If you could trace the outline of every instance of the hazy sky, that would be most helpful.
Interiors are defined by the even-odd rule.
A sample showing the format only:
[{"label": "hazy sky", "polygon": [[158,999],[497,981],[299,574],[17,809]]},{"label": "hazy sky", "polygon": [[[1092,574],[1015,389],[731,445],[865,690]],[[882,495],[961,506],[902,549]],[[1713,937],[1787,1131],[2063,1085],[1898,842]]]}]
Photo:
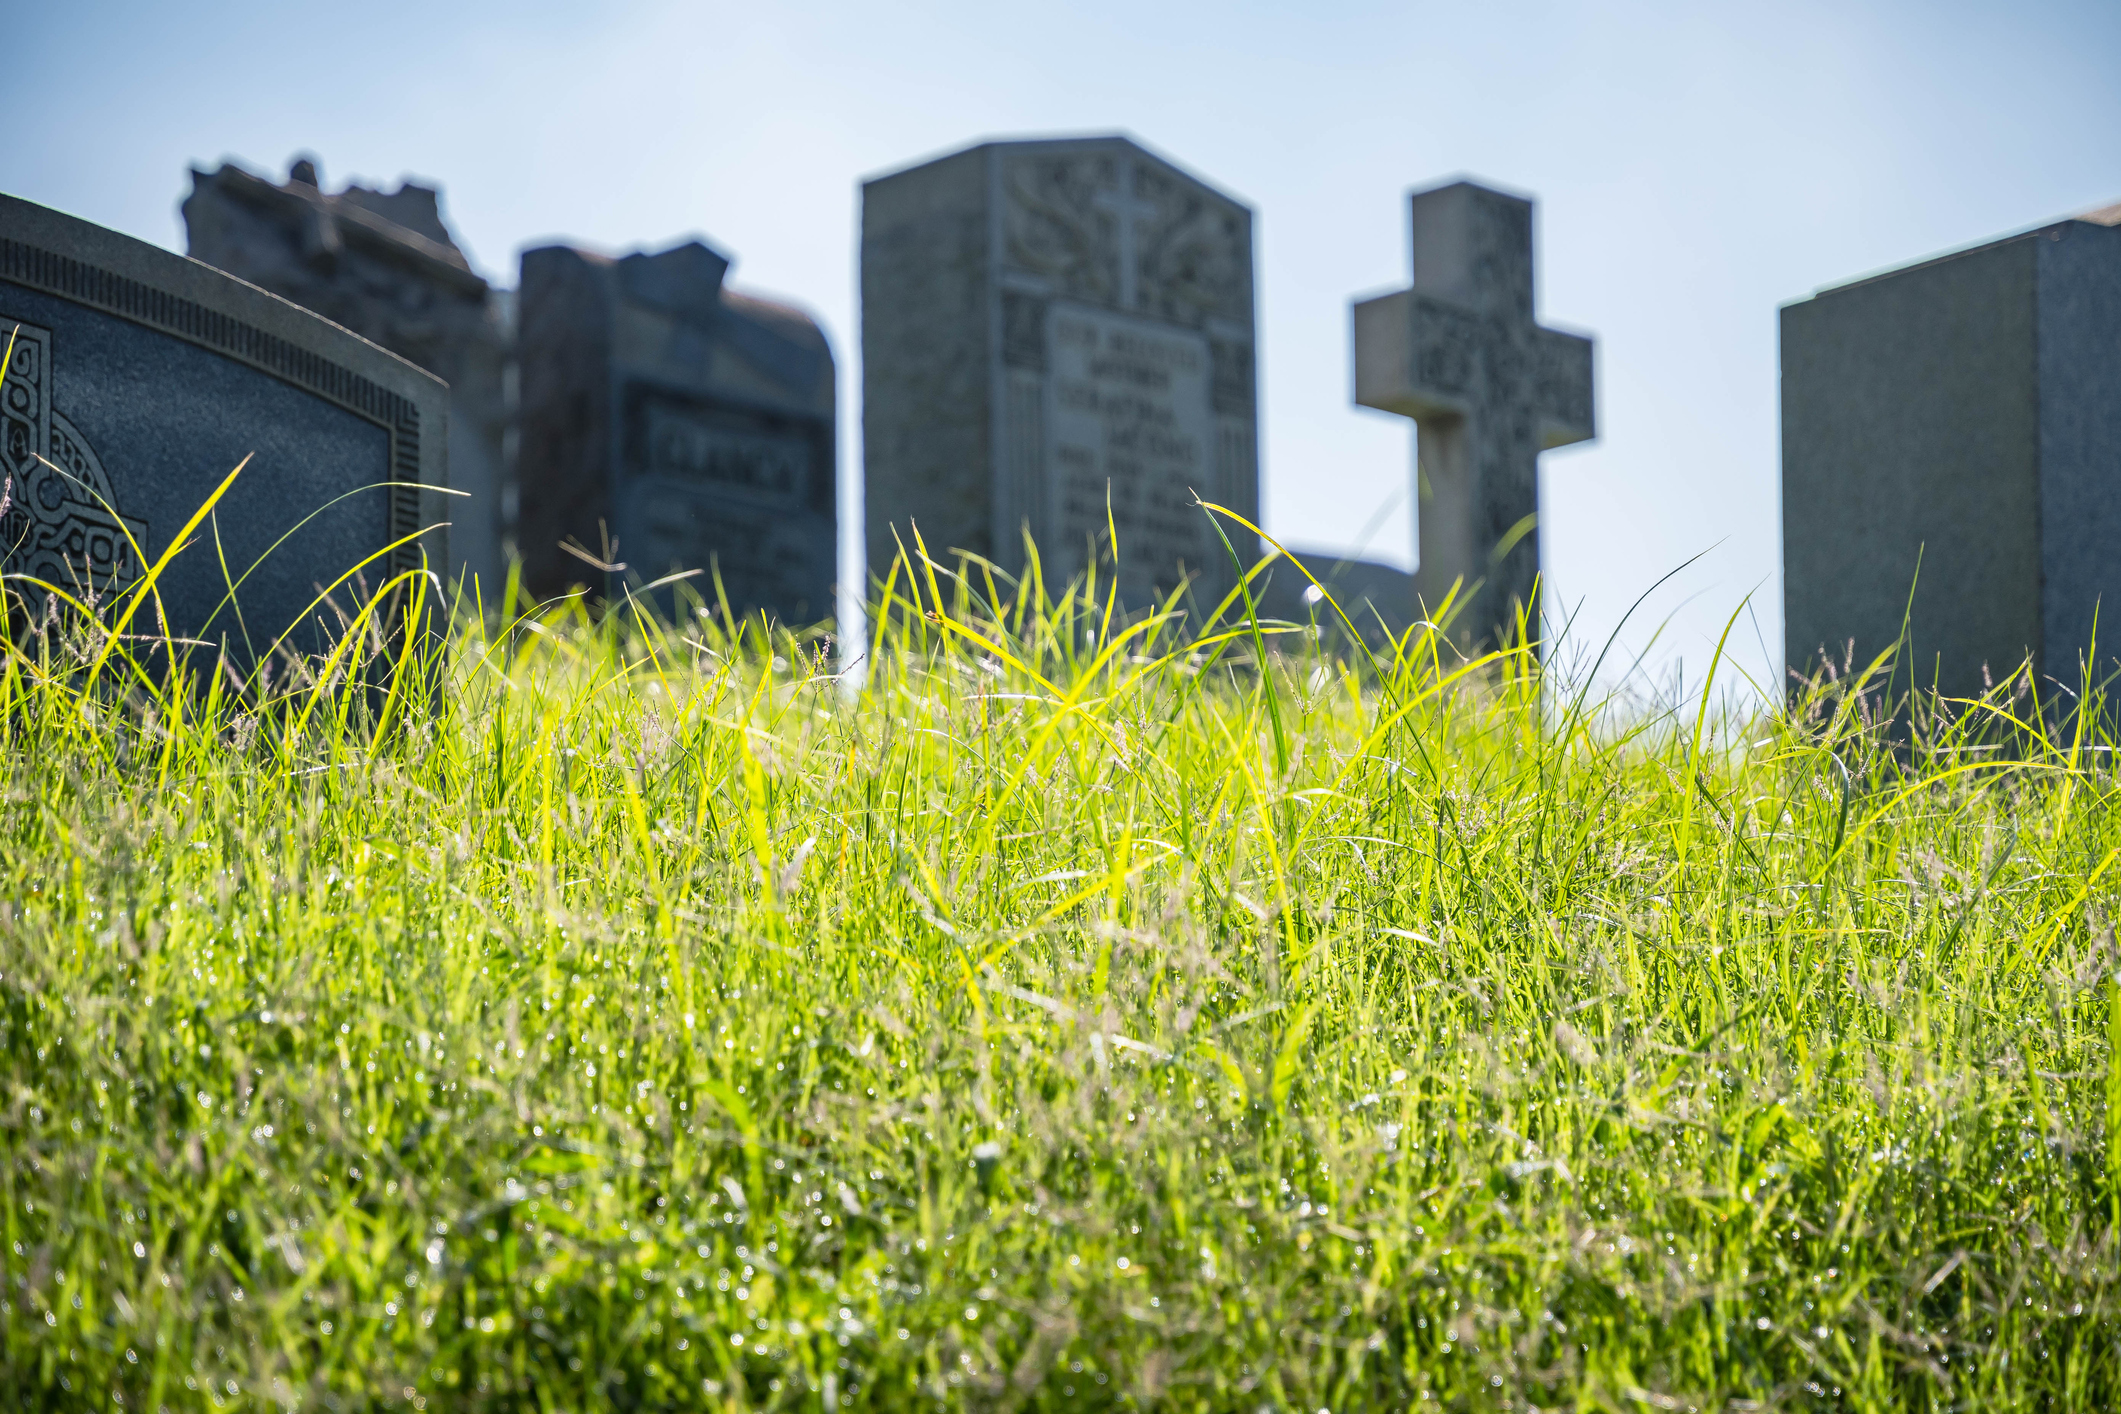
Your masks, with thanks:
[{"label": "hazy sky", "polygon": [[857,180],[987,136],[1126,130],[1252,205],[1257,217],[1265,513],[1269,530],[1300,545],[1350,548],[1411,565],[1411,425],[1349,404],[1349,297],[1406,283],[1406,190],[1463,173],[1536,196],[1541,319],[1599,338],[1598,442],[1545,455],[1541,491],[1549,610],[1579,611],[1578,638],[1602,639],[1639,591],[1693,554],[1710,553],[1645,607],[1628,641],[1666,624],[1653,658],[1697,678],[1725,617],[1750,593],[1755,614],[1733,637],[1747,672],[1767,676],[1781,655],[1775,309],[1822,285],[2121,199],[2121,3],[1534,4],[990,3],[752,5],[531,3],[144,6],[75,0],[11,20],[8,138],[0,146],[0,188],[179,250],[187,167],[233,157],[277,177],[298,148],[320,155],[327,183],[433,180],[476,266],[510,284],[519,247],[556,236],[621,249],[702,233],[737,260],[731,283],[793,299],[823,319],[841,360],[845,457],[857,467],[860,381],[855,266]]}]

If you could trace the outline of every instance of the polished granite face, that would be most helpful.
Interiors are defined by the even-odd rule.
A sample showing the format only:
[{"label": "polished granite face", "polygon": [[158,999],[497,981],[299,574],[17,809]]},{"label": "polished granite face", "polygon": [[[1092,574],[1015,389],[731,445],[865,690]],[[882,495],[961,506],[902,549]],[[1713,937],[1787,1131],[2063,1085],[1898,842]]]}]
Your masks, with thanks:
[{"label": "polished granite face", "polygon": [[[240,464],[244,469],[216,507],[154,584],[170,632],[250,663],[284,635],[297,651],[315,651],[337,636],[337,614],[317,599],[343,573],[361,566],[366,588],[420,563],[420,543],[390,546],[440,519],[440,497],[422,487],[442,482],[446,414],[441,384],[344,331],[198,265],[77,221],[12,200],[0,202],[0,338],[13,341],[0,393],[0,477],[8,487],[3,536],[10,587],[41,603],[40,582],[101,603],[137,584],[220,482]],[[362,586],[348,583],[334,593],[338,607],[350,610]],[[423,540],[446,563],[446,535],[433,532]]]},{"label": "polished granite face", "polygon": [[[1023,567],[1028,530],[1049,583],[1058,587],[1098,556],[1130,605],[1148,602],[1188,579],[1211,607],[1231,581],[1230,555],[1197,500],[1219,503],[1257,523],[1257,440],[1251,214],[1245,207],[1123,137],[993,142],[865,183],[862,222],[865,496],[870,574],[879,575],[916,528],[931,553],[968,549],[1013,572]],[[1249,530],[1224,525],[1248,563],[1257,542]],[[1116,569],[1107,542],[1117,533]]]}]

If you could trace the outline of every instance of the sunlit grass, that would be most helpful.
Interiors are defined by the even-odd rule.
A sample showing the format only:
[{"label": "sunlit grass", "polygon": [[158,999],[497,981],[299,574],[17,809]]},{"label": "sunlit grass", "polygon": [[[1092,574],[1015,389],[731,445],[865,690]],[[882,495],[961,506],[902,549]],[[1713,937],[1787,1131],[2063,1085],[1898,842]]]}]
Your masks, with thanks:
[{"label": "sunlit grass", "polygon": [[1468,666],[1424,630],[1371,658],[1300,632],[1255,634],[1238,602],[1212,630],[1114,612],[1096,584],[1056,595],[985,571],[898,567],[857,689],[817,643],[688,611],[673,627],[634,609],[469,615],[430,671],[370,633],[377,670],[289,682],[276,700],[87,669],[106,649],[90,628],[26,636],[0,672],[0,1051],[5,1067],[0,1383],[32,1405],[89,1409],[456,1408],[2111,1408],[2119,1398],[2121,1006],[2111,925],[2121,834],[2103,717],[2057,710],[2021,675],[1972,710],[1914,700],[1915,735],[1879,728],[1863,695],[1822,683],[1784,713],[1615,714],[1555,683],[1521,650]]}]

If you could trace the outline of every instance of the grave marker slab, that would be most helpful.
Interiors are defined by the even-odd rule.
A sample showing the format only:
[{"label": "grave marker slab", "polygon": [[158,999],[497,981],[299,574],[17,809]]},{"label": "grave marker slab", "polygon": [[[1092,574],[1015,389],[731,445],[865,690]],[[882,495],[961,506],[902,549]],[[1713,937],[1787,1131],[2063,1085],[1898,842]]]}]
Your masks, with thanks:
[{"label": "grave marker slab", "polygon": [[2121,205],[1820,292],[1781,309],[1782,491],[1786,663],[1798,673],[1852,658],[1858,670],[1900,638],[1905,618],[1912,643],[1898,680],[1970,697],[2032,656],[2038,671],[2076,688],[2078,658],[2093,646],[2095,613],[2109,667],[2121,621],[2121,286]]},{"label": "grave marker slab", "polygon": [[[416,537],[368,566],[370,586],[401,570],[446,565],[447,391],[432,375],[309,312],[195,261],[13,197],[0,196],[0,343],[16,332],[14,351],[0,382],[0,470],[10,504],[0,519],[0,563],[11,595],[42,597],[21,575],[106,599],[136,582],[231,469],[251,458],[201,537],[175,557],[157,585],[172,634],[220,645],[243,668],[285,630],[295,651],[316,652],[339,637],[336,616],[306,611],[321,587],[404,536]],[[241,583],[231,608],[221,561]]]},{"label": "grave marker slab", "polygon": [[[1322,583],[1348,621],[1365,640],[1379,645],[1400,634],[1420,617],[1411,574],[1390,565],[1358,558],[1338,558],[1332,551],[1297,549],[1295,553]],[[1251,581],[1255,606],[1260,617],[1321,626],[1328,638],[1343,638],[1347,627],[1315,591],[1309,579],[1284,559],[1266,568]]]},{"label": "grave marker slab", "polygon": [[1534,316],[1532,202],[1463,181],[1411,194],[1414,288],[1354,304],[1355,402],[1416,420],[1419,558],[1415,588],[1419,601],[1433,613],[1458,581],[1464,584],[1456,627],[1472,642],[1493,642],[1496,629],[1512,622],[1517,604],[1538,612],[1534,595],[1540,567],[1537,486],[1538,454],[1595,436],[1592,339],[1538,326]]},{"label": "grave marker slab", "polygon": [[[717,568],[731,607],[740,614],[760,609],[791,625],[830,618],[836,581],[836,387],[834,359],[821,327],[801,310],[727,289],[728,258],[695,240],[658,253],[615,258],[559,245],[524,252],[520,296],[521,419],[518,531],[526,585],[546,598],[583,583],[604,592],[604,577],[562,544],[602,557],[608,541],[625,568],[611,583],[647,584],[678,571]],[[705,573],[693,585],[712,604],[714,576]]]},{"label": "grave marker slab", "polygon": [[[871,575],[881,575],[914,523],[933,555],[962,547],[1017,572],[1028,525],[1051,586],[1066,583],[1107,538],[1107,492],[1119,542],[1119,582],[1126,601],[1138,605],[1196,574],[1195,596],[1211,608],[1233,580],[1227,555],[1194,494],[1258,520],[1251,214],[1247,208],[1124,136],[985,143],[863,184],[862,238],[866,540]],[[1248,564],[1257,551],[1251,535],[1226,526]]]},{"label": "grave marker slab", "polygon": [[335,194],[322,191],[315,162],[297,158],[285,183],[275,183],[228,162],[213,172],[192,170],[193,190],[182,205],[190,256],[302,306],[430,371],[449,384],[451,485],[466,495],[450,499],[453,568],[478,576],[491,598],[506,570],[503,550],[504,442],[509,414],[505,399],[512,295],[492,288],[472,269],[441,216],[439,191],[407,181],[390,193],[352,185]]}]

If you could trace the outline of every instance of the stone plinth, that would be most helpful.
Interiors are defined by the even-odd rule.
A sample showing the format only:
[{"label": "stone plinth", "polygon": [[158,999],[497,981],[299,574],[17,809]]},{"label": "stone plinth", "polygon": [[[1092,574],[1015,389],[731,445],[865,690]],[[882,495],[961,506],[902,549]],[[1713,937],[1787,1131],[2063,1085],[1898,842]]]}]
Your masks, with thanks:
[{"label": "stone plinth", "polygon": [[[1297,550],[1298,555],[1331,595],[1361,638],[1380,646],[1402,633],[1420,616],[1413,575],[1394,566],[1357,558],[1335,558],[1330,552]],[[1344,638],[1346,628],[1330,606],[1313,593],[1311,581],[1284,559],[1267,566],[1253,581],[1255,607],[1260,616],[1301,624],[1317,623],[1328,640]]]}]

